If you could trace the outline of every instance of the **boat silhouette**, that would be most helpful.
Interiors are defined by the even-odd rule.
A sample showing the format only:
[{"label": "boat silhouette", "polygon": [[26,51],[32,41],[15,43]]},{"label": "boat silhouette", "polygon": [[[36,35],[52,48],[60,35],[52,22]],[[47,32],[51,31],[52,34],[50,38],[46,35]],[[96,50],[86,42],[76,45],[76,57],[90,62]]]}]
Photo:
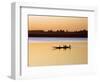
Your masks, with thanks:
[{"label": "boat silhouette", "polygon": [[57,49],[71,49],[71,45],[68,46],[68,45],[59,46],[61,45],[57,46],[55,46],[52,48]]}]

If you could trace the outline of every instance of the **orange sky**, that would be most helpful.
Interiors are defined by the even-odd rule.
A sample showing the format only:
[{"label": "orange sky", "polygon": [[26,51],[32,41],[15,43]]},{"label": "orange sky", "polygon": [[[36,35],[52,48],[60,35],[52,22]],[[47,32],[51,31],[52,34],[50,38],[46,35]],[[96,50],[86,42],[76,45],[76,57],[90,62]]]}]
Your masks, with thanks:
[{"label": "orange sky", "polygon": [[63,30],[74,31],[78,30],[77,31],[85,29],[87,30],[88,28],[88,18],[86,17],[71,17],[65,16],[67,17],[55,16],[29,16],[28,20],[29,19],[28,25],[30,26],[28,26],[29,30],[46,30],[44,31],[51,30],[55,31],[58,30]]}]

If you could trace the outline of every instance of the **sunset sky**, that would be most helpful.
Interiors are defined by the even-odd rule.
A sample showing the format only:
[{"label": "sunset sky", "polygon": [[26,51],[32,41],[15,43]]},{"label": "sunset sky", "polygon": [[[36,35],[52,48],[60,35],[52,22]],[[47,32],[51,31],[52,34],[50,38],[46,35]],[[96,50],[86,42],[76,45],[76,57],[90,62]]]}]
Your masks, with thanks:
[{"label": "sunset sky", "polygon": [[77,31],[85,29],[87,30],[88,28],[88,18],[86,17],[71,17],[65,16],[67,17],[61,16],[29,16],[28,19],[28,23],[29,27],[28,25],[28,30],[45,30],[43,31],[52,30],[54,31],[59,30],[64,30],[67,31],[65,30],[72,31]]}]

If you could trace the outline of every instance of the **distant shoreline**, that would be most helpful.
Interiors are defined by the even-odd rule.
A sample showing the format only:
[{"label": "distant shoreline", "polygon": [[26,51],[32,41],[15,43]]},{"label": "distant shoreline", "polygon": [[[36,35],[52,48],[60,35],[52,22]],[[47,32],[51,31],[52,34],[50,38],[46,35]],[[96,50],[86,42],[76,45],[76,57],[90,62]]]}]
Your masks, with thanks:
[{"label": "distant shoreline", "polygon": [[88,36],[88,31],[84,30],[79,31],[69,32],[68,31],[66,32],[62,30],[58,31],[54,32],[56,31],[48,31],[46,32],[42,30],[35,30],[31,31],[28,31],[28,37],[54,37],[58,38],[56,37],[60,38],[58,37],[69,38],[87,38]]}]

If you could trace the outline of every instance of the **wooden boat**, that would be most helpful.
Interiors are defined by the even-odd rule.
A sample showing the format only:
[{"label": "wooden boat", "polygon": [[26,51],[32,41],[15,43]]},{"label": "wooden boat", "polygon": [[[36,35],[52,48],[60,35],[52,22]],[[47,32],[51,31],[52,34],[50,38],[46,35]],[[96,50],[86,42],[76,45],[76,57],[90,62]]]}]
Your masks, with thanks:
[{"label": "wooden boat", "polygon": [[67,46],[68,45],[65,45],[61,46],[55,46],[52,48],[59,49],[71,49],[71,45]]}]

